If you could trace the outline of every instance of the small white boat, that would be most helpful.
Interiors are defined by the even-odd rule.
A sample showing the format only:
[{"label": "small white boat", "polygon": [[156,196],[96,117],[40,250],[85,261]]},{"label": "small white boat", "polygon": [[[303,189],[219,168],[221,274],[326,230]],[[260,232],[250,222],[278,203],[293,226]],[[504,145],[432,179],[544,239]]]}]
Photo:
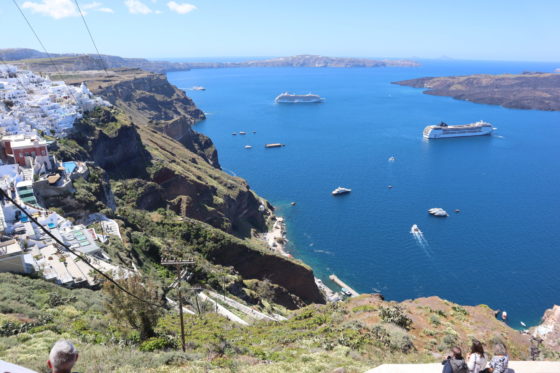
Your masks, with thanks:
[{"label": "small white boat", "polygon": [[244,148],[246,149],[250,149],[253,147],[250,145],[245,145]]},{"label": "small white boat", "polygon": [[246,135],[246,132],[244,131],[240,131],[239,134],[242,135]]},{"label": "small white boat", "polygon": [[422,232],[417,225],[418,224],[413,224],[411,228],[410,233],[415,234],[421,234]]},{"label": "small white boat", "polygon": [[508,315],[506,311],[503,311],[501,315],[502,320],[506,321],[508,317]]},{"label": "small white boat", "polygon": [[351,192],[351,189],[338,186],[335,190],[332,191],[332,195],[339,195],[346,194]]},{"label": "small white boat", "polygon": [[191,90],[196,91],[205,91],[206,89],[205,87],[201,86],[193,86],[191,89]]},{"label": "small white boat", "polygon": [[393,156],[392,156],[388,158],[389,163],[390,162],[393,162],[397,159]]},{"label": "small white boat", "polygon": [[428,210],[428,213],[434,216],[439,217],[448,217],[449,215],[444,209],[440,208],[432,208]]},{"label": "small white boat", "polygon": [[527,325],[522,321],[520,321],[520,323],[523,327],[527,327]]}]

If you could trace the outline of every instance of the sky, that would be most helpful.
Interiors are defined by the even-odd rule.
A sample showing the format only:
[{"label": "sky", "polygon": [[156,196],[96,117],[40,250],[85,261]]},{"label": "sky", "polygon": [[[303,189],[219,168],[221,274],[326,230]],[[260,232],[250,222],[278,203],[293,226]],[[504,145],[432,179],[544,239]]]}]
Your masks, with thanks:
[{"label": "sky", "polygon": [[174,0],[0,0],[0,48],[29,48],[42,50],[13,1],[18,3],[48,50],[53,53],[91,53],[95,52],[74,1],[78,2],[101,53],[127,57],[168,58],[285,56],[299,54],[318,54],[330,56],[410,58],[439,58],[444,56],[456,59],[529,61],[560,61],[560,1],[556,0],[347,0]]}]

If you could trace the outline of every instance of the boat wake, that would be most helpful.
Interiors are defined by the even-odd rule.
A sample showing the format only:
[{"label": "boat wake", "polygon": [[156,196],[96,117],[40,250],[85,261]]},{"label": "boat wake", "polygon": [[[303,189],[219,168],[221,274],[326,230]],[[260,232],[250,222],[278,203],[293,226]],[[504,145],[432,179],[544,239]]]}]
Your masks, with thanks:
[{"label": "boat wake", "polygon": [[432,256],[432,252],[429,246],[429,242],[427,240],[424,236],[422,231],[419,229],[417,225],[413,225],[410,232],[418,245],[423,249],[427,256],[431,257]]}]

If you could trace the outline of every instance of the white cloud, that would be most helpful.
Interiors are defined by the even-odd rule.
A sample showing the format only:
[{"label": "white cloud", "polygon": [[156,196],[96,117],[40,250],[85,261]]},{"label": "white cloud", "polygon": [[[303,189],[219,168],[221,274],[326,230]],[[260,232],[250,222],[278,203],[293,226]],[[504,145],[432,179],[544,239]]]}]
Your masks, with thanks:
[{"label": "white cloud", "polygon": [[95,1],[93,2],[81,5],[81,8],[84,9],[95,9],[101,7],[102,3],[96,2]]},{"label": "white cloud", "polygon": [[84,9],[107,13],[114,13],[113,9],[107,7],[103,7],[103,4],[99,2],[95,1],[81,5],[81,9],[84,10]]},{"label": "white cloud", "polygon": [[42,0],[38,2],[27,1],[22,4],[22,8],[29,9],[33,12],[52,17],[52,18],[57,19],[79,16],[80,15],[74,3],[70,0]]},{"label": "white cloud", "polygon": [[175,12],[179,14],[186,14],[192,11],[197,9],[198,8],[194,5],[186,3],[182,3],[180,4],[174,1],[171,1],[167,3],[167,5],[170,10]]},{"label": "white cloud", "polygon": [[125,2],[124,2],[128,9],[130,13],[135,14],[147,14],[152,13],[152,10],[146,5],[140,1],[138,0],[125,0]]}]

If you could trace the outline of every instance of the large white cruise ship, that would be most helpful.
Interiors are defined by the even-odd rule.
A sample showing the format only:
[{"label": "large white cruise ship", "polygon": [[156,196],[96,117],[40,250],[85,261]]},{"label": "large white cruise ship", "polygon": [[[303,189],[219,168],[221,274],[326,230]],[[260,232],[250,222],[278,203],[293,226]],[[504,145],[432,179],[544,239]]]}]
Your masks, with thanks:
[{"label": "large white cruise ship", "polygon": [[492,124],[482,121],[463,125],[448,125],[443,122],[437,125],[426,126],[423,132],[423,137],[428,139],[456,137],[473,136],[488,135],[492,133],[493,129]]},{"label": "large white cruise ship", "polygon": [[279,95],[275,98],[275,103],[320,103],[325,100],[318,95],[309,93],[304,95],[291,94],[286,92]]}]

